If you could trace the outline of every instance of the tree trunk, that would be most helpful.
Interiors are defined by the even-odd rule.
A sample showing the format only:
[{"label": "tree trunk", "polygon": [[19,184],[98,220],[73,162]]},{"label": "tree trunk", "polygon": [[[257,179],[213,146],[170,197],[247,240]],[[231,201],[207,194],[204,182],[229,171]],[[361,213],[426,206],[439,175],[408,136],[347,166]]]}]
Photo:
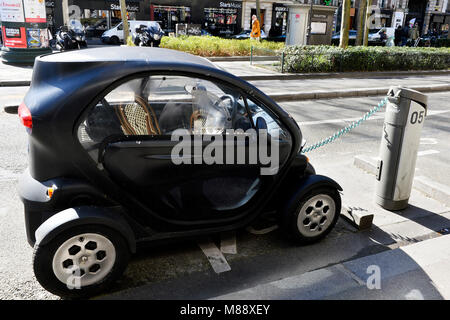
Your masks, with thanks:
[{"label": "tree trunk", "polygon": [[342,48],[347,48],[348,44],[349,32],[350,8],[351,4],[350,0],[343,0],[342,17],[341,21],[340,40],[340,45],[338,45]]},{"label": "tree trunk", "polygon": [[63,23],[64,25],[68,26],[69,20],[69,11],[68,0],[62,0],[62,5]]},{"label": "tree trunk", "polygon": [[372,13],[372,7],[371,9],[372,4],[372,0],[366,0],[366,15],[364,31],[364,35],[363,44],[364,46],[368,46],[368,38],[370,25],[369,23],[369,19]]},{"label": "tree trunk", "polygon": [[261,15],[260,4],[260,0],[256,0],[256,13],[258,21],[259,21],[260,27],[262,29],[263,22],[261,20]]},{"label": "tree trunk", "polygon": [[120,0],[121,16],[122,18],[123,28],[124,44],[127,44],[127,42],[129,34],[129,27],[127,13],[126,1],[124,0]]},{"label": "tree trunk", "polygon": [[313,11],[313,0],[310,0],[310,7],[308,17],[307,37],[307,41],[306,44],[309,45],[311,44],[311,27]]},{"label": "tree trunk", "polygon": [[364,29],[365,25],[366,7],[366,0],[359,0],[358,17],[357,37],[355,45],[360,46],[363,44]]}]

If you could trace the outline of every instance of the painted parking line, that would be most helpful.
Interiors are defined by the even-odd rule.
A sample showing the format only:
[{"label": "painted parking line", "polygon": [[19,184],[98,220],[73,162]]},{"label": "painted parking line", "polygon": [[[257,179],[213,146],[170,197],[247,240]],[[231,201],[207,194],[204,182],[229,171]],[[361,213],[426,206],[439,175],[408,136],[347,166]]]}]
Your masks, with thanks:
[{"label": "painted parking line", "polygon": [[225,232],[221,233],[221,238],[220,249],[222,253],[231,254],[237,254],[236,238],[236,234],[234,230],[229,232]]},{"label": "painted parking line", "polygon": [[203,241],[197,243],[207,258],[215,272],[218,273],[226,272],[232,270],[222,253],[217,247],[212,240],[208,238]]},{"label": "painted parking line", "polygon": [[421,138],[420,140],[420,144],[422,145],[437,144],[437,139],[433,138]]},{"label": "painted parking line", "polygon": [[436,154],[440,153],[440,151],[434,150],[423,150],[425,151],[420,151],[418,152],[418,156],[423,156],[427,155]]}]

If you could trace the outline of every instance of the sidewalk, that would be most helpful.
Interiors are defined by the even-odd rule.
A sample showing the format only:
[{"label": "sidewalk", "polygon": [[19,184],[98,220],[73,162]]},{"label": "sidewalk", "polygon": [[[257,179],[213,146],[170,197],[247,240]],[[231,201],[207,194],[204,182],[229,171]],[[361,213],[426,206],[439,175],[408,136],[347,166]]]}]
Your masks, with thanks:
[{"label": "sidewalk", "polygon": [[[408,209],[394,212],[385,210],[374,203],[375,177],[352,165],[353,159],[349,158],[336,158],[332,164],[325,159],[314,158],[315,167],[320,169],[320,173],[339,181],[344,191],[342,198],[344,207],[374,215],[373,225],[371,230],[361,232],[374,241],[383,244],[392,243],[388,247],[392,249],[379,253],[345,261],[326,267],[237,291],[215,297],[214,299],[365,299],[450,299],[450,278],[447,273],[450,268],[450,233],[450,208],[445,206],[442,202],[431,199],[417,190],[412,190]],[[366,282],[378,266],[382,289],[369,289]]]},{"label": "sidewalk", "polygon": [[[338,299],[362,300],[369,299],[402,299],[411,300],[434,299],[450,299],[450,278],[447,273],[450,268],[450,234],[400,248],[361,258],[305,273],[300,275],[279,280],[264,284],[248,289],[216,297],[214,299],[258,300],[263,299],[269,300]],[[375,277],[378,273],[380,281],[378,286]],[[368,282],[372,289],[367,286]]]},{"label": "sidewalk", "polygon": [[[214,64],[220,68],[242,78],[247,81],[268,80],[294,80],[317,79],[328,79],[347,78],[399,78],[414,76],[450,76],[450,70],[401,71],[373,72],[355,72],[333,73],[308,73],[296,74],[282,73],[255,65],[250,65],[250,61],[223,61],[220,59],[215,59],[211,58]],[[28,86],[32,75],[32,67],[24,66],[16,66],[0,63],[0,87],[9,86]]]}]

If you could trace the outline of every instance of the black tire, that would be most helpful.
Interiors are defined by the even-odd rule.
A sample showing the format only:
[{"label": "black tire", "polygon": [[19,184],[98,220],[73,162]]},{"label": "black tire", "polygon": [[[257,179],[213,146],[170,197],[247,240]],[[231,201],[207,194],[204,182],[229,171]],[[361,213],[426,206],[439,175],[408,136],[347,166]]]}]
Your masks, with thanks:
[{"label": "black tire", "polygon": [[[40,284],[48,291],[63,298],[71,299],[88,298],[106,290],[110,286],[122,275],[126,268],[130,257],[130,251],[126,240],[116,231],[100,225],[87,225],[85,226],[78,226],[65,231],[60,234],[46,245],[40,246],[35,245],[33,257],[33,266],[35,275]],[[77,289],[69,289],[67,285],[58,279],[53,269],[53,258],[58,248],[67,240],[75,236],[90,233],[98,234],[107,238],[114,246],[116,258],[111,270],[99,282]]]},{"label": "black tire", "polygon": [[161,40],[157,40],[153,41],[153,47],[159,47],[161,42]]},{"label": "black tire", "polygon": [[[339,217],[341,209],[341,198],[338,190],[331,187],[319,187],[309,192],[305,195],[301,196],[299,190],[293,194],[288,201],[286,206],[281,213],[281,225],[287,237],[299,244],[311,244],[319,241],[328,235],[335,225]],[[325,213],[324,229],[320,229],[321,219],[317,225],[317,231],[319,234],[315,235],[315,232],[311,231],[311,233],[301,230],[298,224],[299,217],[305,205],[316,196],[320,198],[324,195],[326,200],[334,202],[334,215],[328,222],[326,215],[330,216],[330,212]],[[313,226],[314,224],[311,220],[309,225]],[[320,219],[320,212],[317,214]],[[304,217],[306,221],[309,217]],[[311,214],[316,214],[315,212],[311,212]],[[328,205],[328,210],[331,208]],[[310,205],[305,211],[309,209]],[[322,207],[325,208],[326,204]],[[317,210],[321,210],[319,207]]]},{"label": "black tire", "polygon": [[120,41],[118,37],[114,36],[110,38],[110,43],[114,45],[118,45]]}]

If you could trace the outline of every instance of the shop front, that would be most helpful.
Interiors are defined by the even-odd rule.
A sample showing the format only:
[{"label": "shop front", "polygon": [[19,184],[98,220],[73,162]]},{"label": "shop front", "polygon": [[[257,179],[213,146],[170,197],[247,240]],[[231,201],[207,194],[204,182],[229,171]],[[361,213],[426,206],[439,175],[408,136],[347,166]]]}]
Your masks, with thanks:
[{"label": "shop front", "polygon": [[190,24],[201,25],[202,29],[212,35],[225,37],[239,33],[241,29],[240,27],[242,14],[242,1],[212,0],[196,0],[192,1],[182,0],[157,0],[150,3],[150,20],[154,20],[159,22],[164,31],[169,32],[175,32],[175,26],[180,23],[185,24]]},{"label": "shop front", "polygon": [[430,20],[430,26],[428,31],[433,33],[440,34],[444,32],[449,30],[450,18],[450,13],[435,13],[431,15]]},{"label": "shop front", "polygon": [[47,27],[46,9],[45,4],[42,0],[2,0],[0,3],[0,15],[2,39],[3,42],[1,50],[2,61],[8,63],[18,63],[33,64],[35,57],[47,53],[51,53],[49,46],[49,33]]},{"label": "shop front", "polygon": [[212,35],[217,36],[229,36],[234,35],[240,32],[240,26],[242,7],[242,2],[224,1],[209,1],[203,9],[204,15],[204,20],[203,25],[205,30]]},{"label": "shop front", "polygon": [[160,23],[162,29],[167,33],[175,32],[176,24],[182,23],[183,24],[187,24],[191,23],[191,6],[178,6],[168,5],[150,4],[150,20],[157,21]]},{"label": "shop front", "polygon": [[271,27],[269,31],[269,37],[276,37],[285,36],[287,27],[287,21],[289,9],[285,4],[278,3],[274,3],[273,5],[272,16],[272,20]]},{"label": "shop front", "polygon": [[[97,37],[96,30],[100,33],[116,25],[121,19],[121,13],[119,0],[69,0],[69,8],[73,6],[70,11],[69,19],[79,19],[83,25],[90,28],[90,32]],[[149,15],[142,10],[144,1],[140,0],[126,0],[128,16],[129,20],[149,20]],[[58,0],[48,2],[52,2],[51,13],[49,5],[47,8],[47,19],[49,19],[49,14],[52,14],[53,25],[53,29],[56,29],[64,24],[64,21],[62,13],[62,1]]]}]

